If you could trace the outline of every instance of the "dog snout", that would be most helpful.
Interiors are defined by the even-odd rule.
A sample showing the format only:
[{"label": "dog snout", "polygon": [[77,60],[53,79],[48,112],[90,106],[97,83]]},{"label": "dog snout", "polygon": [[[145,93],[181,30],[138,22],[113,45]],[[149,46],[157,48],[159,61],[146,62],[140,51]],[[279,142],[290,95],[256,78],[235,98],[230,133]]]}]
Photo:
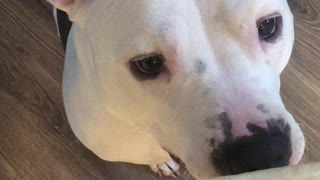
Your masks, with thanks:
[{"label": "dog snout", "polygon": [[290,128],[287,126],[283,128],[283,121],[280,120],[276,121],[270,121],[268,124],[268,129],[259,128],[252,124],[248,124],[248,129],[254,130],[254,134],[250,136],[244,136],[221,144],[220,147],[213,151],[212,156],[213,165],[218,172],[222,175],[228,175],[237,174],[259,170],[267,169],[289,165],[290,158],[292,154],[291,146],[290,133]]}]

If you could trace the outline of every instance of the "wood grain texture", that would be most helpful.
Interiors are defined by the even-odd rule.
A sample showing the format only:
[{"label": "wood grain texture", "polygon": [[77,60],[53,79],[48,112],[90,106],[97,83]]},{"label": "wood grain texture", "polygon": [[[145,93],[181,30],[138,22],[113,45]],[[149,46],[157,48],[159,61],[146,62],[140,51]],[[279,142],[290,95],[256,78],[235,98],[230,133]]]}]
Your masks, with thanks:
[{"label": "wood grain texture", "polygon": [[[81,144],[76,138],[70,129],[64,112],[61,89],[63,62],[63,49],[57,35],[51,11],[51,6],[43,0],[0,0],[0,145],[0,179],[108,179],[112,180],[135,179],[139,180],[146,179],[160,179],[144,166],[138,166],[122,163],[109,163],[101,160]],[[320,51],[318,47],[320,43],[320,0],[288,0],[295,16],[296,24],[296,42],[291,60],[282,77],[282,97],[288,109],[295,117],[302,127],[307,139],[307,147],[303,162],[320,161],[320,59]],[[185,179],[189,176],[186,172],[181,179]]]},{"label": "wood grain texture", "polygon": [[306,153],[302,162],[311,162],[320,161],[320,45],[320,1],[316,0],[288,0],[295,17],[295,26],[296,38],[292,56],[290,61],[282,76],[282,97],[287,108],[301,125],[307,141],[306,149]]}]

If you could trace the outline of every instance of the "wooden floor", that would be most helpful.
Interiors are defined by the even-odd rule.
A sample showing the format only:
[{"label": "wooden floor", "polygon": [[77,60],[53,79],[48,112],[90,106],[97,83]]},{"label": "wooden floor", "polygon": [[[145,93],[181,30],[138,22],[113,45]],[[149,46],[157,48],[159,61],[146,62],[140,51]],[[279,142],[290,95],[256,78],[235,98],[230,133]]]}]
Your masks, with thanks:
[{"label": "wooden floor", "polygon": [[[63,50],[57,35],[50,7],[45,0],[0,0],[0,179],[106,179],[111,180],[138,179],[156,179],[156,175],[152,175],[147,167],[125,164],[104,162],[82,146],[72,133],[66,119],[62,101],[61,88],[63,61]],[[292,9],[296,20],[296,42],[292,58],[282,77],[282,96],[288,109],[300,123],[307,139],[307,147],[303,162],[309,162],[320,161],[320,0],[289,0]]]}]

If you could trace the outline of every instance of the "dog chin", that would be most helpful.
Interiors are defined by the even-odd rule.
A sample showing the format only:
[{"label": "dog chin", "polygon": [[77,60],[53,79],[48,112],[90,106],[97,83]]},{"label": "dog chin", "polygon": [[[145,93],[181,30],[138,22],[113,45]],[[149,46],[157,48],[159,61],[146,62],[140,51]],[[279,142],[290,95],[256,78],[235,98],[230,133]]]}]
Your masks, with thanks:
[{"label": "dog chin", "polygon": [[191,174],[196,179],[202,180],[203,179],[209,179],[221,176],[221,175],[214,170],[214,169],[210,164],[206,165],[201,165],[194,163],[187,163],[185,164],[183,163],[182,167],[185,167]]},{"label": "dog chin", "polygon": [[195,179],[199,180],[203,180],[210,179],[221,176],[221,175],[218,174],[213,171],[214,172],[208,171],[204,171],[200,169],[194,169],[196,170],[191,170],[190,169],[191,173]]},{"label": "dog chin", "polygon": [[190,172],[192,176],[196,178],[197,180],[208,179],[216,177],[221,176],[213,170],[212,166],[207,167],[209,166],[200,165],[194,162],[183,161],[181,158],[171,152],[169,152],[169,153],[173,160],[179,164],[182,170],[183,169],[184,169]]}]

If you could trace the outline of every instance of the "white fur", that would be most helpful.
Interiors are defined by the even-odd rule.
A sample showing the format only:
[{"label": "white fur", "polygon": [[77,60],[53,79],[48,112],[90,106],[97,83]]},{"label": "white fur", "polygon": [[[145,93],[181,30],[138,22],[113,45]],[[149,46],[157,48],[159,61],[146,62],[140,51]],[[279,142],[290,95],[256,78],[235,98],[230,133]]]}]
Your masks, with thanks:
[{"label": "white fur", "polygon": [[[286,0],[250,0],[245,1],[233,0],[164,0],[160,1],[154,0],[76,0],[78,5],[67,12],[74,22],[68,42],[63,84],[63,95],[68,119],[73,130],[82,143],[104,160],[129,162],[139,164],[161,164],[171,160],[170,155],[161,148],[170,150],[184,161],[192,174],[199,178],[209,178],[217,175],[210,162],[210,154],[213,148],[208,145],[207,139],[213,137],[220,142],[224,141],[224,136],[215,117],[219,112],[228,111],[233,125],[232,133],[240,136],[250,134],[245,127],[248,119],[254,119],[255,123],[265,127],[265,116],[255,108],[259,104],[263,104],[270,109],[270,117],[282,117],[290,124],[293,153],[290,163],[295,164],[300,161],[304,148],[304,140],[301,130],[290,114],[286,111],[279,94],[280,74],[289,60],[293,43],[293,18]],[[136,81],[128,67],[130,59],[139,55],[154,52],[161,53],[165,57],[168,73],[161,74],[156,80]],[[274,44],[262,42],[258,39],[256,20],[278,11],[283,17],[283,30],[281,38]],[[207,64],[206,72],[201,75],[194,72],[194,63],[200,59]],[[215,129],[208,129],[209,118]]]}]

